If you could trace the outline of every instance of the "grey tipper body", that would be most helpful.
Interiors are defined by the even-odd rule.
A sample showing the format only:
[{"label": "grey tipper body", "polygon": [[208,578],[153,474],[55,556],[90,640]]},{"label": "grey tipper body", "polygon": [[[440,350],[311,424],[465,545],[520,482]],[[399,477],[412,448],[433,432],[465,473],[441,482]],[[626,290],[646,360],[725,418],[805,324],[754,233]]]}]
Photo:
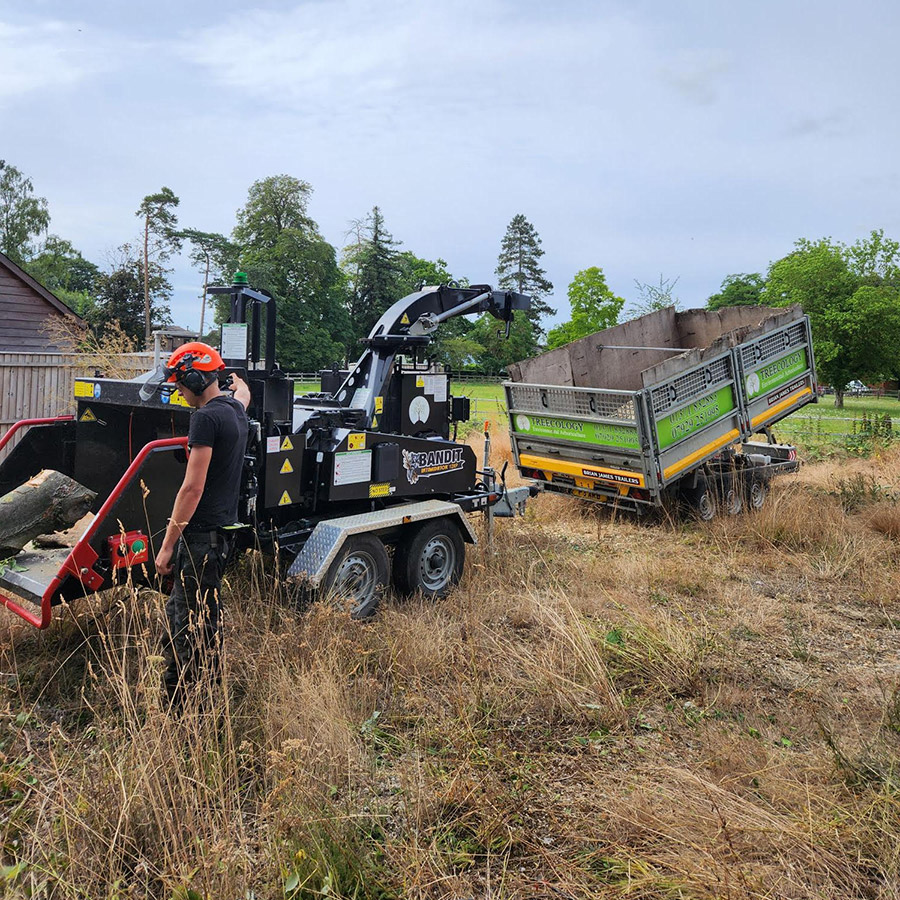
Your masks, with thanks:
[{"label": "grey tipper body", "polygon": [[[736,507],[754,479],[761,484],[775,472],[796,467],[795,448],[774,441],[771,426],[818,397],[809,320],[798,306],[782,309],[738,307],[717,311],[664,309],[595,334],[509,367],[510,380],[505,385],[513,453],[521,473],[549,489],[635,509],[662,504],[667,496],[685,497],[711,484]],[[764,442],[753,441],[756,432],[767,435]]]}]

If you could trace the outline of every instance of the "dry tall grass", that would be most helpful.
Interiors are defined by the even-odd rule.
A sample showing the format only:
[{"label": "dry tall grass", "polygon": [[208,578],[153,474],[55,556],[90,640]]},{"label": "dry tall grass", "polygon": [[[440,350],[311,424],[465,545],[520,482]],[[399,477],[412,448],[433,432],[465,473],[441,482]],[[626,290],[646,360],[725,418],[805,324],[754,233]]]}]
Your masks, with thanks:
[{"label": "dry tall grass", "polygon": [[376,621],[363,625],[328,607],[296,608],[261,559],[250,554],[228,580],[224,675],[175,720],[159,707],[161,599],[152,592],[130,590],[66,613],[47,635],[10,623],[0,655],[5,701],[0,720],[0,829],[3,896],[46,898],[388,898],[900,898],[900,699],[897,510],[889,492],[897,460],[888,456],[851,471],[812,467],[776,486],[770,506],[757,514],[702,525],[615,520],[561,497],[537,497],[524,520],[498,522],[494,546],[472,548],[461,587],[442,603],[388,599]]}]

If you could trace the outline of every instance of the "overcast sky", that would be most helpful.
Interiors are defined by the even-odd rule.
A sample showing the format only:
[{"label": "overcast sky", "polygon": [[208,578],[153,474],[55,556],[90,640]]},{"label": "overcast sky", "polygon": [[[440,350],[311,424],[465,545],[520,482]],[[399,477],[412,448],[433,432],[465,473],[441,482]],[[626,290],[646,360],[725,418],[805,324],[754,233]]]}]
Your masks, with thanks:
[{"label": "overcast sky", "polygon": [[[728,273],[762,272],[800,237],[830,236],[850,243],[877,227],[898,238],[898,3],[781,0],[586,2],[511,0],[317,0],[313,2],[209,0],[0,0],[0,156],[23,171],[49,203],[52,229],[102,266],[112,248],[137,236],[136,209],[144,195],[169,185],[181,199],[181,225],[228,233],[252,181],[284,172],[312,183],[311,211],[327,240],[340,248],[350,221],[379,204],[392,234],[419,257],[447,259],[450,271],[476,282],[493,282],[500,241],[511,216],[522,212],[543,239],[544,262],[562,318],[567,318],[566,288],[576,270],[600,265],[614,291],[633,301],[636,282],[678,277],[676,293],[685,306],[701,306]],[[182,261],[176,269],[172,313],[177,324],[197,327],[199,277]]]}]

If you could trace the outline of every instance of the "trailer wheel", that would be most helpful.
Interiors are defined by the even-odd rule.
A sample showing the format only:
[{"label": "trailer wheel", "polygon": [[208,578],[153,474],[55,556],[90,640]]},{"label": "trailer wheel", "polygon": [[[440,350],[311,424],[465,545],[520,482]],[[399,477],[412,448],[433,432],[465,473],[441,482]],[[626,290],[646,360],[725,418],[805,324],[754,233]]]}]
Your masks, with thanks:
[{"label": "trailer wheel", "polygon": [[381,540],[370,534],[350,535],[336,560],[331,565],[324,579],[320,595],[326,601],[348,610],[354,619],[364,619],[373,616],[389,581],[390,565],[387,552]]},{"label": "trailer wheel", "polygon": [[734,474],[727,484],[723,500],[723,505],[726,512],[729,516],[736,516],[742,514],[744,503],[744,499],[742,487],[738,476]]},{"label": "trailer wheel", "polygon": [[398,544],[394,556],[394,584],[399,592],[409,595],[420,593],[428,598],[442,598],[459,582],[463,570],[465,555],[465,544],[459,528],[449,517],[442,517],[425,522],[421,527],[411,532],[407,538]]},{"label": "trailer wheel", "polygon": [[748,497],[749,507],[753,510],[760,510],[764,505],[768,495],[768,484],[763,478],[757,477],[753,477],[750,482],[749,491],[749,499]]},{"label": "trailer wheel", "polygon": [[685,496],[694,514],[700,521],[709,522],[713,520],[717,513],[717,506],[715,492],[707,476],[702,474],[698,478],[695,487],[686,491]]}]

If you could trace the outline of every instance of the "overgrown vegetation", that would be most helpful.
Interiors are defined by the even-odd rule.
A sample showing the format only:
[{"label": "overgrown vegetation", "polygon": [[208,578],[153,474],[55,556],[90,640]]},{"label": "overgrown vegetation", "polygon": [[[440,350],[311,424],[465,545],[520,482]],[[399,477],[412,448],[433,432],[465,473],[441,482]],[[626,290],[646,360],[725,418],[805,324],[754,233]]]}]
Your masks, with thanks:
[{"label": "overgrown vegetation", "polygon": [[0,718],[0,894],[17,898],[462,898],[892,898],[900,881],[900,713],[897,663],[900,517],[896,450],[874,459],[813,466],[777,482],[769,505],[757,514],[719,520],[708,526],[609,520],[565,497],[540,496],[524,520],[498,523],[495,545],[474,548],[461,588],[440,604],[389,599],[376,621],[360,625],[332,608],[296,608],[274,572],[249,555],[229,578],[225,675],[177,720],[160,708],[160,595],[128,589],[64,612],[47,634],[7,620],[0,662],[5,700]]}]

